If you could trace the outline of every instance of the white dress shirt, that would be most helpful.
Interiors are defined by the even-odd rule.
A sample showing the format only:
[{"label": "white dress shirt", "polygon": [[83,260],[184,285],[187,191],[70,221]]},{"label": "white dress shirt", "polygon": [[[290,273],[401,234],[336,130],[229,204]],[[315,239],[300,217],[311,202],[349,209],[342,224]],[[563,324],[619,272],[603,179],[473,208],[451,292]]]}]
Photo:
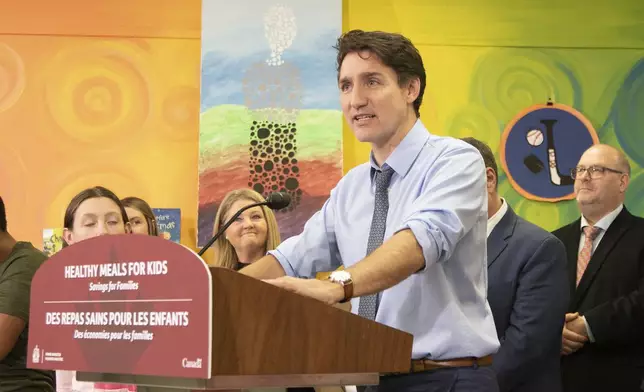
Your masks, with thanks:
[{"label": "white dress shirt", "polygon": [[487,224],[487,236],[488,238],[490,234],[496,226],[502,219],[506,213],[508,209],[508,205],[506,201],[502,198],[501,197],[502,205],[499,209],[493,216],[488,219]]},{"label": "white dress shirt", "polygon": [[[591,253],[592,255],[601,241],[605,233],[616,218],[623,209],[623,204],[620,204],[617,208],[599,220],[594,226],[602,229],[597,235],[593,242]],[[583,228],[590,225],[584,216],[582,214],[581,219],[581,229],[582,229],[579,243],[578,254],[580,253],[583,247],[585,240],[585,235],[583,231]]]}]

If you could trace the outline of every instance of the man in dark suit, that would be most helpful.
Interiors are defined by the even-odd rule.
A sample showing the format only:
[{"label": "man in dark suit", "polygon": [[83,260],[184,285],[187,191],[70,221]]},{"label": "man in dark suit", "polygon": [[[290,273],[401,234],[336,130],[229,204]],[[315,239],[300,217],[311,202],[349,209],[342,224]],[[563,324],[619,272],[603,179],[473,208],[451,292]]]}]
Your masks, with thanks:
[{"label": "man in dark suit", "polygon": [[501,346],[493,361],[501,391],[542,392],[561,392],[560,357],[561,342],[560,338],[569,293],[567,287],[566,257],[564,245],[556,237],[539,227],[517,216],[507,202],[500,197],[497,190],[497,166],[492,152],[487,145],[473,138],[463,139],[477,148],[483,157],[486,167],[488,198],[488,237],[487,241],[488,263],[488,296]]},{"label": "man in dark suit", "polygon": [[594,145],[583,154],[576,168],[572,172],[577,203],[581,213],[581,218],[555,231],[555,235],[563,241],[567,251],[571,298],[562,337],[562,378],[565,391],[638,391],[644,375],[644,220],[629,213],[623,204],[630,177],[630,165],[621,151],[606,145]]}]

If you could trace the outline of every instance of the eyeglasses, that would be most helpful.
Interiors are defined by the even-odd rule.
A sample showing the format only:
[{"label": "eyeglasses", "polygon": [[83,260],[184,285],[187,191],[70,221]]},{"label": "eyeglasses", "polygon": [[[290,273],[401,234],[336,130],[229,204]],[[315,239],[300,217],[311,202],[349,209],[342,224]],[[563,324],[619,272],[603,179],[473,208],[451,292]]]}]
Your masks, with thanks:
[{"label": "eyeglasses", "polygon": [[608,172],[620,174],[625,174],[624,172],[617,170],[601,166],[591,166],[587,168],[582,166],[571,169],[571,178],[576,179],[579,177],[583,177],[587,171],[591,179],[599,178],[603,176],[605,172]]}]

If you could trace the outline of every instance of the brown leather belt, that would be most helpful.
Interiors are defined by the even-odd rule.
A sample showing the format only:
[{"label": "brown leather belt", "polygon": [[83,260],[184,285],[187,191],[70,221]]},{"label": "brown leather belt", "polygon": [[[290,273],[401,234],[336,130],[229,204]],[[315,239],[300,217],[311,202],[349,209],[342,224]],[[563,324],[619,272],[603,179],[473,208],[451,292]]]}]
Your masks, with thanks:
[{"label": "brown leather belt", "polygon": [[427,371],[445,368],[463,367],[490,366],[492,363],[492,356],[489,355],[484,357],[478,358],[472,357],[452,359],[450,360],[430,360],[428,359],[412,360],[410,373]]}]

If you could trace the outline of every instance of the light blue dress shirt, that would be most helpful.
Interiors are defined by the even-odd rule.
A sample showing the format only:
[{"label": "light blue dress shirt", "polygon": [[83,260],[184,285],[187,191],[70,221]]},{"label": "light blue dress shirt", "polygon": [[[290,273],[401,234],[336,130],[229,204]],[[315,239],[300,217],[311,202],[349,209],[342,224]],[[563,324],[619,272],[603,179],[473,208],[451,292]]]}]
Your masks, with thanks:
[{"label": "light blue dress shirt", "polygon": [[[382,292],[376,321],[414,335],[412,359],[427,358],[441,360],[468,357],[480,357],[497,352],[499,345],[492,314],[487,299],[487,266],[486,253],[487,201],[485,167],[480,153],[467,143],[456,139],[431,135],[419,120],[384,163],[395,169],[389,188],[389,205],[385,241],[399,231],[410,228],[422,248],[426,267],[396,285]],[[334,270],[342,265],[348,268],[365,258],[375,198],[375,185],[372,181],[374,170],[379,169],[372,157],[371,161],[354,168],[341,179],[320,211],[311,217],[300,235],[289,238],[271,252],[289,276],[313,278],[317,272]],[[359,297],[351,300],[354,314],[359,308]]]}]

